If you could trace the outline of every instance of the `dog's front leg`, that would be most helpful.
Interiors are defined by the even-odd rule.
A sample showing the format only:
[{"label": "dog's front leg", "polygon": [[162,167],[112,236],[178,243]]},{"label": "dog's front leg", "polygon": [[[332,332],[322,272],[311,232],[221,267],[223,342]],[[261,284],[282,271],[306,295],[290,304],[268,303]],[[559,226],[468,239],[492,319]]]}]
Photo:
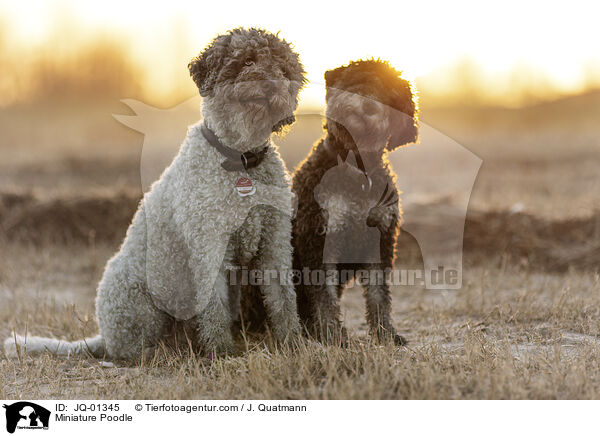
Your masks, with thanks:
[{"label": "dog's front leg", "polygon": [[265,229],[258,258],[256,264],[262,277],[260,287],[270,322],[270,326],[276,340],[281,341],[297,336],[300,330],[300,326],[297,312],[296,297],[290,275],[292,264],[291,221],[290,216],[278,210],[270,212],[275,214],[275,219],[269,221],[273,224]]},{"label": "dog's front leg", "polygon": [[229,235],[225,233],[209,238],[198,238],[190,242],[191,247],[190,266],[194,272],[195,285],[197,324],[197,341],[202,344],[208,354],[213,353],[220,354],[231,353],[235,350],[231,330],[232,321],[229,300],[229,278],[231,259],[231,254],[228,248]]},{"label": "dog's front leg", "polygon": [[[397,345],[405,345],[407,341],[404,337],[396,333],[392,323],[391,308],[391,296],[389,286],[387,282],[389,273],[385,273],[385,278],[379,283],[368,283],[364,288],[366,304],[366,311],[367,321],[370,329],[371,335],[381,341],[392,339]],[[369,277],[377,277],[379,274],[370,274]],[[377,265],[377,272],[381,271]]]},{"label": "dog's front leg", "polygon": [[[346,346],[348,341],[346,329],[343,327],[341,319],[340,299],[342,284],[310,284],[304,289],[310,289],[311,297],[314,302],[313,322],[311,327],[313,336],[314,335],[324,343]],[[336,267],[331,265],[325,265],[324,270],[327,271]]]},{"label": "dog's front leg", "polygon": [[214,284],[211,295],[205,307],[200,313],[198,319],[198,332],[200,341],[206,348],[209,353],[224,354],[232,354],[234,351],[234,344],[231,331],[232,321],[229,300],[228,277],[228,271],[223,267],[219,273]]}]

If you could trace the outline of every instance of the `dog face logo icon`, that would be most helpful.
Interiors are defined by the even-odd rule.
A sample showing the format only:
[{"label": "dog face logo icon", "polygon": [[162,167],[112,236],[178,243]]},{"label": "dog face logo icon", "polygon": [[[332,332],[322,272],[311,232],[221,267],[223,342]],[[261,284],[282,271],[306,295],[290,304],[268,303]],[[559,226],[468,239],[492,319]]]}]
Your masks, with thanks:
[{"label": "dog face logo icon", "polygon": [[11,405],[2,405],[6,410],[6,429],[10,434],[14,433],[16,429],[48,429],[51,412],[43,407],[31,402],[18,402]]}]

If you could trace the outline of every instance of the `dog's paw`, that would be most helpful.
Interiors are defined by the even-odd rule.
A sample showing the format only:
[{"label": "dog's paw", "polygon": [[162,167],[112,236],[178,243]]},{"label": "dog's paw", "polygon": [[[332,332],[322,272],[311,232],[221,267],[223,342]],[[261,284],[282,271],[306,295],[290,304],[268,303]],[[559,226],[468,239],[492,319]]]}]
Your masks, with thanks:
[{"label": "dog's paw", "polygon": [[340,322],[332,322],[324,325],[318,325],[314,327],[312,336],[316,339],[324,344],[339,346],[345,349],[348,345],[348,334],[346,328],[342,326]]},{"label": "dog's paw", "polygon": [[233,336],[229,333],[223,332],[216,336],[212,336],[208,337],[204,336],[198,338],[198,344],[200,344],[200,353],[207,357],[222,357],[236,354],[236,348],[233,340]]},{"label": "dog's paw", "polygon": [[282,343],[287,341],[294,340],[301,335],[301,325],[294,305],[293,309],[279,311],[270,315],[270,327],[275,340]]},{"label": "dog's paw", "polygon": [[274,338],[277,342],[281,343],[285,343],[287,342],[292,343],[296,341],[301,337],[300,333],[301,331],[299,323],[292,321],[283,324],[272,328]]},{"label": "dog's paw", "polygon": [[394,345],[399,346],[405,346],[409,343],[407,339],[401,335],[396,333],[393,329],[385,329],[381,327],[374,332],[372,330],[371,334],[376,338],[378,342],[382,344],[388,342],[392,342],[393,340]]},{"label": "dog's paw", "polygon": [[349,342],[347,330],[345,327],[341,327],[340,332],[339,345],[343,348],[347,348],[348,346],[348,342]]},{"label": "dog's paw", "polygon": [[233,342],[229,343],[222,342],[224,343],[214,344],[209,347],[205,347],[205,354],[214,357],[223,357],[232,356],[236,354],[236,350],[235,346]]},{"label": "dog's paw", "polygon": [[394,334],[394,341],[395,345],[400,346],[405,346],[408,344],[408,340],[404,337],[403,336],[398,334]]}]

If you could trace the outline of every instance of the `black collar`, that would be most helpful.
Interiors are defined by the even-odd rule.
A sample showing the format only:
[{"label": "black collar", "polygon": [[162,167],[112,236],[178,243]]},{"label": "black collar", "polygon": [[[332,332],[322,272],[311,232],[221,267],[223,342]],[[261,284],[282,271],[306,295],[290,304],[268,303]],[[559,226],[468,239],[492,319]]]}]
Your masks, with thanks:
[{"label": "black collar", "polygon": [[226,158],[228,158],[220,164],[226,171],[239,171],[243,169],[247,170],[258,166],[264,158],[269,148],[268,139],[258,151],[249,151],[242,153],[223,144],[220,141],[214,132],[203,122],[201,129],[202,133],[211,146],[212,146]]}]

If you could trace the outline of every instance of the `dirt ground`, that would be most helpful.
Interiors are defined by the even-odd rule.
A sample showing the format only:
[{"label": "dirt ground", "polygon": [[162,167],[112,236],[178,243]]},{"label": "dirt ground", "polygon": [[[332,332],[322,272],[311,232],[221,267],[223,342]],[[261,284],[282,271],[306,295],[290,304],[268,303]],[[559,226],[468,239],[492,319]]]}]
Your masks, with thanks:
[{"label": "dirt ground", "polygon": [[[394,321],[399,331],[411,341],[405,349],[371,343],[366,332],[363,297],[357,286],[347,290],[343,299],[344,321],[352,337],[347,349],[307,341],[294,350],[276,347],[263,337],[240,338],[238,355],[214,359],[196,356],[185,349],[159,351],[154,358],[133,366],[87,358],[56,358],[48,355],[10,359],[0,355],[0,397],[10,399],[24,398],[321,399],[448,399],[549,398],[573,399],[600,398],[600,132],[597,125],[600,92],[524,109],[470,108],[428,109],[423,101],[422,120],[460,143],[484,160],[470,200],[465,231],[463,286],[459,291],[431,291],[419,286],[395,286],[393,290]],[[96,286],[108,258],[116,251],[141,193],[140,164],[143,136],[118,124],[110,114],[128,112],[119,103],[92,107],[82,117],[75,107],[25,107],[4,109],[0,121],[0,254],[0,338],[9,337],[13,330],[32,335],[48,335],[72,340],[95,334],[94,299]],[[282,154],[292,169],[319,135],[319,118],[303,116],[282,143]],[[411,234],[401,235],[398,256],[399,267],[420,266],[420,250]]]}]

